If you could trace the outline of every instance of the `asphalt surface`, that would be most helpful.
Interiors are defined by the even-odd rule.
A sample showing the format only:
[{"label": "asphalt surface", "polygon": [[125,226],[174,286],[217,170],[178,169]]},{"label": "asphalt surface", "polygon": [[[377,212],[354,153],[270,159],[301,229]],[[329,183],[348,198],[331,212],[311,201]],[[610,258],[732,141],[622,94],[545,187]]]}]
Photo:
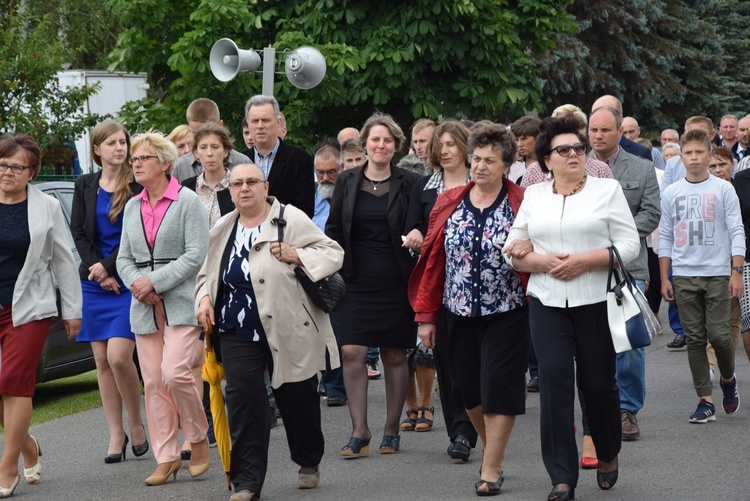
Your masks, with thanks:
[{"label": "asphalt surface", "polygon": [[[638,414],[642,437],[636,442],[624,442],[620,457],[620,477],[616,486],[608,492],[597,489],[594,471],[581,471],[575,499],[622,500],[750,500],[750,364],[741,346],[736,355],[740,396],[748,402],[733,416],[725,416],[717,404],[717,421],[702,425],[687,423],[697,403],[684,350],[667,350],[666,345],[673,337],[668,328],[647,350],[647,396],[645,408]],[[321,465],[321,483],[315,490],[301,491],[296,488],[298,467],[290,460],[283,425],[273,428],[268,472],[262,500],[419,500],[476,499],[473,486],[479,478],[481,451],[475,449],[468,463],[452,461],[446,453],[448,441],[440,410],[431,433],[402,432],[401,451],[393,456],[376,453],[385,412],[384,385],[383,379],[370,382],[369,415],[373,441],[369,457],[343,461],[337,453],[350,436],[350,424],[347,407],[330,408],[320,399],[327,450]],[[199,480],[191,480],[185,465],[175,480],[164,486],[148,487],[142,482],[156,467],[152,452],[135,460],[129,455],[125,463],[106,465],[104,461],[108,439],[103,411],[99,408],[34,426],[32,430],[42,448],[43,480],[36,486],[20,484],[13,498],[28,500],[227,500],[229,496],[217,450],[212,448],[211,470]],[[499,500],[544,500],[552,487],[541,460],[538,432],[539,422],[539,395],[528,394],[526,415],[518,417],[504,460],[505,481]],[[716,382],[714,394],[720,402],[720,391]]]}]

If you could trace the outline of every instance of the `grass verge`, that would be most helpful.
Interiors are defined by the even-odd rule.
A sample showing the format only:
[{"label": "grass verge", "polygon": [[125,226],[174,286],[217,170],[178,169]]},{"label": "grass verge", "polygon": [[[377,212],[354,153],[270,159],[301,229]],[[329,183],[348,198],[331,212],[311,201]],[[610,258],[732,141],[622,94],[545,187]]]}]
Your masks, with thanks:
[{"label": "grass verge", "polygon": [[34,411],[32,417],[32,425],[101,406],[102,404],[98,388],[96,370],[75,376],[38,384],[35,389],[33,400]]}]

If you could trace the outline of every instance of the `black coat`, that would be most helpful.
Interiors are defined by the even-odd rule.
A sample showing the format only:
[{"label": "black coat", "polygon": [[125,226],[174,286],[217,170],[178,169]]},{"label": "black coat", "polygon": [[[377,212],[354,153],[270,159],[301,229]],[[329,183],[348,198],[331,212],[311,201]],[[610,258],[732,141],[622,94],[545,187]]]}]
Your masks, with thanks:
[{"label": "black coat", "polygon": [[[312,219],[314,214],[315,198],[314,166],[312,156],[302,149],[279,140],[280,143],[267,180],[269,184],[268,195],[276,197],[280,203],[293,205],[304,212]],[[254,146],[249,157],[254,163],[257,151]]]},{"label": "black coat", "polygon": [[[89,268],[100,261],[110,276],[117,276],[116,260],[118,255],[119,247],[107,258],[103,258],[96,236],[96,209],[101,171],[95,173],[79,176],[75,181],[74,195],[72,203],[72,209],[70,229],[81,260],[79,268],[79,275],[81,279],[88,280]],[[135,182],[131,182],[130,187],[134,195],[142,191],[142,186]]]},{"label": "black coat", "polygon": [[[326,234],[340,244],[345,252],[344,261],[341,273],[345,279],[351,279],[354,275],[352,260],[351,233],[354,209],[356,200],[367,163],[363,165],[346,171],[339,175],[333,194],[329,216],[326,226]],[[391,164],[390,190],[388,195],[387,216],[390,232],[391,242],[404,280],[408,282],[416,260],[410,255],[409,251],[402,246],[402,236],[404,231],[410,196],[414,185],[420,177],[416,174]]]},{"label": "black coat", "polygon": [[[228,188],[217,192],[217,197],[220,213],[222,216],[234,210],[235,206],[231,199],[231,195]],[[198,175],[181,181],[182,186],[186,187],[194,192],[196,191],[197,179]]]},{"label": "black coat", "polygon": [[742,219],[743,224],[745,228],[746,246],[746,252],[745,261],[750,261],[750,168],[739,172],[736,174],[732,183],[739,199]]}]

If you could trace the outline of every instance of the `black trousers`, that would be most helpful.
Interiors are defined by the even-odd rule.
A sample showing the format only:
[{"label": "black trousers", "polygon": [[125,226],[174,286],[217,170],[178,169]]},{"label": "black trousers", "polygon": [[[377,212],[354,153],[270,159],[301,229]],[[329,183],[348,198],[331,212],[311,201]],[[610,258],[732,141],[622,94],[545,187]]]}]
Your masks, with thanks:
[{"label": "black trousers", "polygon": [[[266,475],[271,424],[273,415],[268,403],[264,380],[266,364],[272,374],[273,366],[270,350],[265,340],[259,343],[239,342],[233,333],[221,333],[221,353],[227,384],[226,388],[229,428],[232,443],[231,458],[231,479],[236,491],[247,489],[260,495]],[[310,378],[301,382],[287,383],[273,390],[284,424],[292,461],[303,467],[314,467],[319,464],[324,452],[324,439],[321,427],[320,399],[317,390],[317,373]]]},{"label": "black trousers", "polygon": [[621,445],[620,402],[616,378],[616,356],[612,342],[607,319],[606,302],[583,306],[566,308],[546,307],[537,298],[532,298],[530,316],[531,333],[539,364],[540,396],[540,430],[543,461],[553,484],[564,483],[576,487],[578,478],[578,454],[574,429],[574,412],[576,383],[586,402],[585,410],[599,460],[609,462],[618,455]]},{"label": "black trousers", "polygon": [[441,308],[438,313],[436,328],[436,335],[434,352],[438,380],[440,387],[440,400],[447,432],[450,440],[453,441],[457,435],[462,435],[468,439],[472,447],[476,447],[477,433],[472,424],[466,411],[460,388],[456,385],[451,373],[449,358],[449,336],[450,328],[445,309]]}]

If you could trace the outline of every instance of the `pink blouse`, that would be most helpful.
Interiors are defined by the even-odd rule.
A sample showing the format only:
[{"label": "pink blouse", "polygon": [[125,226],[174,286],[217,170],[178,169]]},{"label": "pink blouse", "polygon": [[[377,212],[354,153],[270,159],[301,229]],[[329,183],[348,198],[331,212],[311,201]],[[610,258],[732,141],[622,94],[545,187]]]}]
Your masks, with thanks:
[{"label": "pink blouse", "polygon": [[160,225],[172,201],[178,200],[178,195],[181,185],[174,176],[171,176],[168,187],[152,209],[147,190],[144,188],[142,192],[133,198],[141,198],[141,214],[148,246],[153,251],[156,236]]}]

